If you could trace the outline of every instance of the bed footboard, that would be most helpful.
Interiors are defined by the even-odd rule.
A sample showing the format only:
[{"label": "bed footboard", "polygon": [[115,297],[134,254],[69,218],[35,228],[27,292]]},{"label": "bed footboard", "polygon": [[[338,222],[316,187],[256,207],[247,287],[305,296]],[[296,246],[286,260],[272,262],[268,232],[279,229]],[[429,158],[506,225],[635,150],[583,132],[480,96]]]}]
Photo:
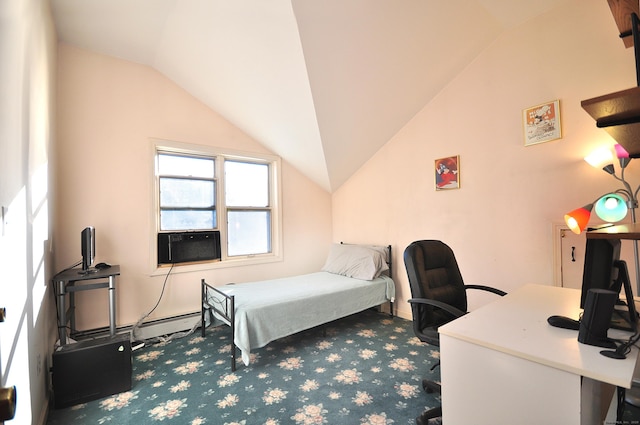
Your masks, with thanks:
[{"label": "bed footboard", "polygon": [[229,295],[206,283],[205,279],[201,279],[201,318],[202,322],[201,333],[202,337],[205,337],[206,326],[205,325],[205,315],[208,310],[212,311],[215,318],[219,319],[231,328],[231,340],[230,344],[231,356],[231,365],[232,371],[236,371],[236,358],[235,335],[235,304],[234,295]]}]

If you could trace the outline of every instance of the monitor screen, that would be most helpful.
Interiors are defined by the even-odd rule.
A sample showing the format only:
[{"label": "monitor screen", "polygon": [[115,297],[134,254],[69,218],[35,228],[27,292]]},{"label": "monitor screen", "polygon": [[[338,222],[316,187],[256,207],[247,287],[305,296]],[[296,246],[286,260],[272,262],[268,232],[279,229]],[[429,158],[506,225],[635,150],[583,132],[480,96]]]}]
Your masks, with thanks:
[{"label": "monitor screen", "polygon": [[93,264],[95,257],[95,229],[90,226],[82,230],[81,235],[81,244],[82,266],[82,271],[88,271]]}]

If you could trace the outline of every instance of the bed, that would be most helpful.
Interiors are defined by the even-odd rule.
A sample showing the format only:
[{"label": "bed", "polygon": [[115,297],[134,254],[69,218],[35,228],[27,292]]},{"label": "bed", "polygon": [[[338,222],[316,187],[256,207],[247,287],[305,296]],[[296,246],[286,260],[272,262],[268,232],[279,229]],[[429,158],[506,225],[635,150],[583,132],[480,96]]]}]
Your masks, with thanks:
[{"label": "bed", "polygon": [[233,284],[215,287],[201,279],[202,334],[204,338],[207,323],[227,324],[231,330],[231,368],[236,371],[236,347],[240,350],[243,363],[249,366],[251,349],[264,347],[270,342],[332,321],[374,307],[389,303],[389,313],[393,316],[393,303],[395,299],[395,285],[391,277],[391,246],[332,244],[328,257],[321,271],[297,276],[262,281]]}]

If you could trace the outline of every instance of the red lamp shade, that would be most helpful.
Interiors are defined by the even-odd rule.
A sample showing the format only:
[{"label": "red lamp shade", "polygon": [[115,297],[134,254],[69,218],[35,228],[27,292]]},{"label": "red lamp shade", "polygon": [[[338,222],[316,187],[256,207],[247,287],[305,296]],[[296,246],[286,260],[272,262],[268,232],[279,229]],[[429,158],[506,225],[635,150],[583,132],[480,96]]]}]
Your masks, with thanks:
[{"label": "red lamp shade", "polygon": [[574,210],[564,216],[567,225],[574,233],[579,234],[586,228],[590,218],[591,212],[593,208],[593,204],[589,204],[582,207]]}]

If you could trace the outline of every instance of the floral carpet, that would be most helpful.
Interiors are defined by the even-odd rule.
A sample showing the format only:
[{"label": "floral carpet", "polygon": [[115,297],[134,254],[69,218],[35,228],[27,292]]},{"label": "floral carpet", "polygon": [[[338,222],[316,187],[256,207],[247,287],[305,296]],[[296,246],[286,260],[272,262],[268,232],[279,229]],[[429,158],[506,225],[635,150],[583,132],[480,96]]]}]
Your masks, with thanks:
[{"label": "floral carpet", "polygon": [[150,424],[221,425],[348,424],[414,424],[416,417],[425,409],[439,405],[439,396],[425,393],[420,385],[423,378],[439,380],[438,369],[430,370],[438,361],[438,351],[418,340],[413,334],[410,321],[369,310],[274,342],[252,352],[250,366],[245,366],[240,360],[236,372],[231,371],[229,348],[230,332],[229,327],[209,327],[205,339],[195,334],[164,344],[149,345],[133,353],[132,391],[63,409],[49,411],[48,425],[89,424]]}]

